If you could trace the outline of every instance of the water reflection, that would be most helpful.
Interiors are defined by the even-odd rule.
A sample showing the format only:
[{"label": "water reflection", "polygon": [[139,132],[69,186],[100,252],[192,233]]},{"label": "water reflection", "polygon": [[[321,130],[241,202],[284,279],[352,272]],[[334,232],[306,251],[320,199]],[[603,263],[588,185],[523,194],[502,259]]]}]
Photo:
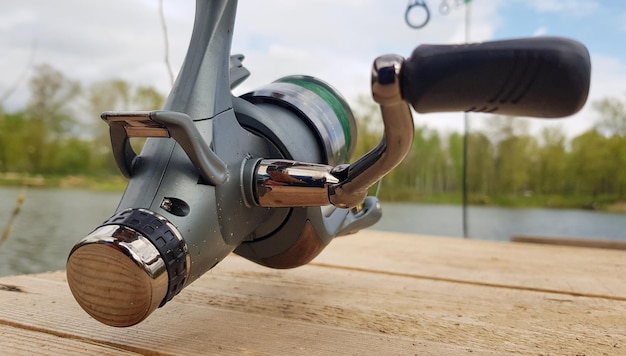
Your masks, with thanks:
[{"label": "water reflection", "polygon": [[[64,268],[67,255],[74,244],[113,213],[122,193],[105,193],[77,190],[28,189],[22,208],[14,223],[10,236],[0,248],[0,275],[7,275],[21,273],[34,273]],[[3,203],[0,207],[0,228],[4,227],[14,207],[20,189],[0,188],[0,199]]]},{"label": "water reflection", "polygon": [[[0,248],[0,275],[32,273],[63,269],[68,254],[73,245],[107,218],[112,215],[122,194],[80,190],[28,189],[20,214],[15,221],[11,235]],[[626,215],[622,214],[575,210],[523,209],[509,209],[490,207],[470,207],[468,213],[470,238],[506,241],[515,234],[626,240]],[[373,229],[429,235],[456,237],[462,237],[462,210],[460,206],[450,205],[423,205],[392,203],[383,203],[383,218]],[[17,188],[0,188],[0,229],[4,228],[21,190]]]},{"label": "water reflection", "polygon": [[[508,241],[512,235],[530,235],[585,238],[615,240],[626,240],[626,215],[618,213],[609,213],[593,211],[566,209],[562,210],[535,208],[507,208],[471,206],[468,210],[468,216],[469,238]],[[462,237],[462,211],[461,206],[453,205],[439,205],[388,203],[383,203],[383,219],[372,228],[380,230],[453,237]]]}]

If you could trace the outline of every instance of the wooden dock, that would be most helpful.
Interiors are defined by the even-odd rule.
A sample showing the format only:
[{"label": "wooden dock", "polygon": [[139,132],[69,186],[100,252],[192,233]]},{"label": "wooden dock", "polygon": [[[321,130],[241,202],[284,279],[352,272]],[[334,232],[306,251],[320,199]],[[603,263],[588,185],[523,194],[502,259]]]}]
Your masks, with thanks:
[{"label": "wooden dock", "polygon": [[352,236],[337,239],[310,265],[290,270],[270,270],[232,255],[139,325],[128,328],[114,328],[99,324],[80,309],[71,296],[63,272],[0,278],[0,354],[78,354],[119,355],[138,354],[161,355],[454,355],[626,355],[626,256],[623,251],[613,250],[412,236],[367,230]]}]

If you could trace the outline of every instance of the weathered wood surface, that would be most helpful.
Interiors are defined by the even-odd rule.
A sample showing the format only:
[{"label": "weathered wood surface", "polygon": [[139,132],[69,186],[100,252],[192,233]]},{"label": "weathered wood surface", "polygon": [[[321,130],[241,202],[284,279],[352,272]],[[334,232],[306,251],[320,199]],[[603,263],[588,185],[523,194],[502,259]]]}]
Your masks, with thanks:
[{"label": "weathered wood surface", "polygon": [[480,355],[519,354],[542,355],[626,355],[626,259],[623,251],[412,236],[371,231],[364,231],[356,235],[336,239],[312,264],[291,270],[270,270],[232,255],[136,327],[114,328],[99,324],[82,311],[71,297],[63,272],[0,278],[0,354],[159,354],[364,355]]},{"label": "weathered wood surface", "polygon": [[614,249],[621,250],[626,250],[626,241],[620,240],[607,240],[599,239],[577,238],[569,238],[546,236],[512,235],[509,241],[516,242],[533,243],[540,244],[557,245],[581,247]]}]

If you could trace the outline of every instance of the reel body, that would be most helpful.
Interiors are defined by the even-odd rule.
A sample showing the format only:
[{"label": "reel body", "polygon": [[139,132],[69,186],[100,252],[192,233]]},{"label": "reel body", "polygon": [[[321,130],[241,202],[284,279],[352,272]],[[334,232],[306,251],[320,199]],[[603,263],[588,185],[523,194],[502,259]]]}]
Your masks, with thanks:
[{"label": "reel body", "polygon": [[[240,97],[227,96],[228,108],[210,117],[191,118],[190,114],[205,110],[193,106],[194,102],[176,96],[181,88],[175,87],[166,106],[185,106],[188,113],[166,110],[147,112],[104,112],[102,118],[109,125],[114,155],[121,172],[129,178],[129,183],[115,214],[76,245],[68,257],[67,274],[70,288],[79,304],[98,321],[115,326],[128,326],[138,323],[233,251],[257,263],[274,268],[292,268],[308,263],[336,236],[353,232],[377,222],[381,216],[378,200],[370,197],[361,211],[310,205],[306,198],[302,203],[293,200],[278,207],[260,204],[254,182],[259,162],[264,159],[292,162],[303,161],[322,166],[348,164],[356,141],[356,125],[350,108],[338,92],[323,81],[308,76],[289,76]],[[248,73],[241,63],[243,56],[228,57],[229,90],[246,78]],[[128,142],[131,137],[148,137],[141,154],[136,154]],[[215,101],[212,106],[220,107],[222,103]],[[110,285],[120,286],[111,291]],[[269,184],[264,190],[273,190]]]}]

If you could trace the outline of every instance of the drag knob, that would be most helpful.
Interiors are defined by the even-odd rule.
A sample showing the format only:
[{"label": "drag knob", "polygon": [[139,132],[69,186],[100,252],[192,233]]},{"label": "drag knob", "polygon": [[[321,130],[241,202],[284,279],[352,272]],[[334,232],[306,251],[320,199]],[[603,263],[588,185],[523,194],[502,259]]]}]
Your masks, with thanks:
[{"label": "drag knob", "polygon": [[134,325],[142,321],[156,309],[166,303],[183,288],[187,275],[188,258],[182,239],[178,238],[173,226],[164,219],[146,210],[140,209],[130,209],[117,214],[95,230],[76,245],[72,250],[67,262],[66,271],[69,287],[78,304],[90,315],[97,320],[107,325],[122,327]]}]

